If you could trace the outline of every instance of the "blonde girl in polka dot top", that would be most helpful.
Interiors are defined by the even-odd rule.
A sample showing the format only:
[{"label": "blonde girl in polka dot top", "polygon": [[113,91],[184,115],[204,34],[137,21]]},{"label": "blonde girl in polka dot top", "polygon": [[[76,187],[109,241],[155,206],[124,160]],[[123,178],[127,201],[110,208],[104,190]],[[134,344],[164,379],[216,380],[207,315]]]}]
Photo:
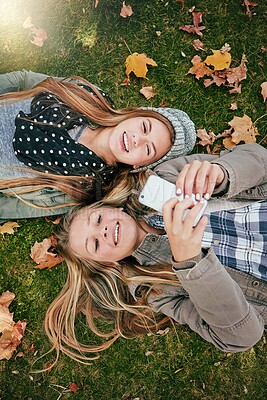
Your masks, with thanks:
[{"label": "blonde girl in polka dot top", "polygon": [[[148,167],[152,168],[161,162],[190,152],[195,144],[195,127],[187,114],[180,110],[168,108],[134,108],[116,109],[110,97],[100,89],[80,77],[73,77],[69,79],[48,78],[44,75],[26,71],[18,71],[0,76],[0,93],[8,92],[0,96],[0,205],[3,210],[0,214],[0,219],[20,218],[65,212],[62,208],[68,203],[92,202],[101,198],[107,185],[114,181],[115,177],[122,171],[138,172]],[[14,213],[14,207],[19,208],[22,213]],[[27,210],[31,205],[35,206],[35,211]],[[9,207],[13,212],[6,212]]]}]

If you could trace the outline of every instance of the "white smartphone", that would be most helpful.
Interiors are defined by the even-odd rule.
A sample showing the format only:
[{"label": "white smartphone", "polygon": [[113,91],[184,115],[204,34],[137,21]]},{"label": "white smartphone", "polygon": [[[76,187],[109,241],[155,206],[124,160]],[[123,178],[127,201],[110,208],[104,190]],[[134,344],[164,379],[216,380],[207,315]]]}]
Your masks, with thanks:
[{"label": "white smartphone", "polygon": [[[156,175],[151,175],[147,180],[146,184],[140,194],[138,199],[140,203],[162,213],[162,208],[164,203],[171,198],[174,197],[181,201],[183,199],[183,195],[176,195],[176,188],[175,184],[173,184],[163,179]],[[196,226],[203,214],[205,210],[208,202],[204,199],[204,204],[202,208],[196,218],[193,226]],[[189,211],[189,209],[184,212],[183,220],[185,218]],[[198,204],[193,193],[192,198],[195,204]]]}]

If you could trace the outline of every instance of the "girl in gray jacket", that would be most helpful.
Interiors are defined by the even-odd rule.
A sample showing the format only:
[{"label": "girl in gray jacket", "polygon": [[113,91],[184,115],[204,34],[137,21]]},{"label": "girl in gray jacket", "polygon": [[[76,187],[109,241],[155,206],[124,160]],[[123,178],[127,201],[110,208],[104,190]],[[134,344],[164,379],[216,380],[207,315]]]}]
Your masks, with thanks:
[{"label": "girl in gray jacket", "polygon": [[[163,217],[153,214],[137,203],[133,185],[142,187],[143,181],[134,182],[134,177],[130,176],[114,189],[108,198],[101,202],[75,211],[65,217],[62,229],[58,234],[59,248],[68,266],[69,276],[63,291],[52,304],[48,310],[45,323],[46,331],[58,355],[60,350],[77,360],[89,360],[89,355],[81,355],[79,351],[86,353],[98,352],[107,348],[119,337],[132,337],[138,334],[157,330],[172,321],[187,325],[205,339],[223,351],[238,352],[247,350],[261,339],[267,320],[267,256],[266,252],[267,226],[267,150],[256,144],[238,146],[220,156],[193,155],[165,163],[167,175],[178,173],[177,186],[186,196],[193,191],[208,198],[212,195],[207,212],[194,229],[193,224],[196,216],[203,205],[201,201],[191,209],[183,222],[184,211],[193,204],[190,197],[180,202],[173,198],[164,204]],[[105,341],[101,344],[92,346],[79,343],[75,336],[75,318],[80,311],[86,315],[88,327]],[[102,332],[97,323],[98,318],[110,322],[110,332]],[[165,178],[164,167],[159,171]]]}]

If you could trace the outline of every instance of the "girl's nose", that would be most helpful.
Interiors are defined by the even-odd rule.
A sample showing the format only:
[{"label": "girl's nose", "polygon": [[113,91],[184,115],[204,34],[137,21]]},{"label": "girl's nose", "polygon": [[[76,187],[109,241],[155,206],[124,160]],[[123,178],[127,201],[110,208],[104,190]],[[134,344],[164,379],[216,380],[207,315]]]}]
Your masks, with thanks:
[{"label": "girl's nose", "polygon": [[138,147],[142,145],[146,139],[145,137],[137,134],[134,134],[133,137],[133,141],[134,147]]},{"label": "girl's nose", "polygon": [[104,229],[103,234],[104,238],[107,238],[107,226],[105,226]]}]

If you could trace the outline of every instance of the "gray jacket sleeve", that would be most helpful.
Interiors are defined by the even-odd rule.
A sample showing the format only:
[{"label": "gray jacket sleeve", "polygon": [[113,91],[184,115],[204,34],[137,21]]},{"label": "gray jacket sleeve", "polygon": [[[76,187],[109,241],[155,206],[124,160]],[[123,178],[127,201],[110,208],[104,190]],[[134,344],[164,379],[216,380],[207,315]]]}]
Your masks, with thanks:
[{"label": "gray jacket sleeve", "polygon": [[[30,193],[21,195],[21,198],[14,196],[5,196],[4,191],[0,191],[0,223],[13,219],[32,218],[62,214],[67,212],[73,207],[64,205],[71,202],[71,198],[56,189],[47,188],[45,189],[37,190]],[[51,208],[55,206],[59,206],[59,208]]]},{"label": "gray jacket sleeve", "polygon": [[[267,149],[255,143],[249,144],[239,145],[232,149],[223,152],[218,156],[203,154],[195,154],[188,156],[180,157],[160,164],[153,170],[156,174],[169,181],[175,183],[179,173],[185,164],[190,163],[195,160],[205,161],[206,160],[220,165],[224,169],[226,182],[222,186],[224,190],[227,186],[227,191],[223,193],[226,198],[237,197],[255,199],[267,198]],[[214,190],[214,195],[220,195],[221,187]]]},{"label": "gray jacket sleeve", "polygon": [[0,95],[8,92],[14,92],[26,90],[30,89],[48,77],[48,75],[43,74],[25,70],[20,71],[15,71],[3,74],[0,75]]},{"label": "gray jacket sleeve", "polygon": [[247,350],[255,344],[261,339],[264,328],[264,322],[262,318],[255,308],[248,303],[242,291],[237,284],[230,276],[226,270],[221,264],[211,249],[199,262],[192,262],[192,266],[184,269],[177,263],[173,265],[173,269],[186,292],[182,296],[180,287],[162,285],[160,289],[161,293],[150,295],[149,302],[154,311],[162,313],[169,316],[179,323],[188,325],[192,330],[196,332],[207,341],[211,343],[221,350],[229,352],[239,352]]}]

